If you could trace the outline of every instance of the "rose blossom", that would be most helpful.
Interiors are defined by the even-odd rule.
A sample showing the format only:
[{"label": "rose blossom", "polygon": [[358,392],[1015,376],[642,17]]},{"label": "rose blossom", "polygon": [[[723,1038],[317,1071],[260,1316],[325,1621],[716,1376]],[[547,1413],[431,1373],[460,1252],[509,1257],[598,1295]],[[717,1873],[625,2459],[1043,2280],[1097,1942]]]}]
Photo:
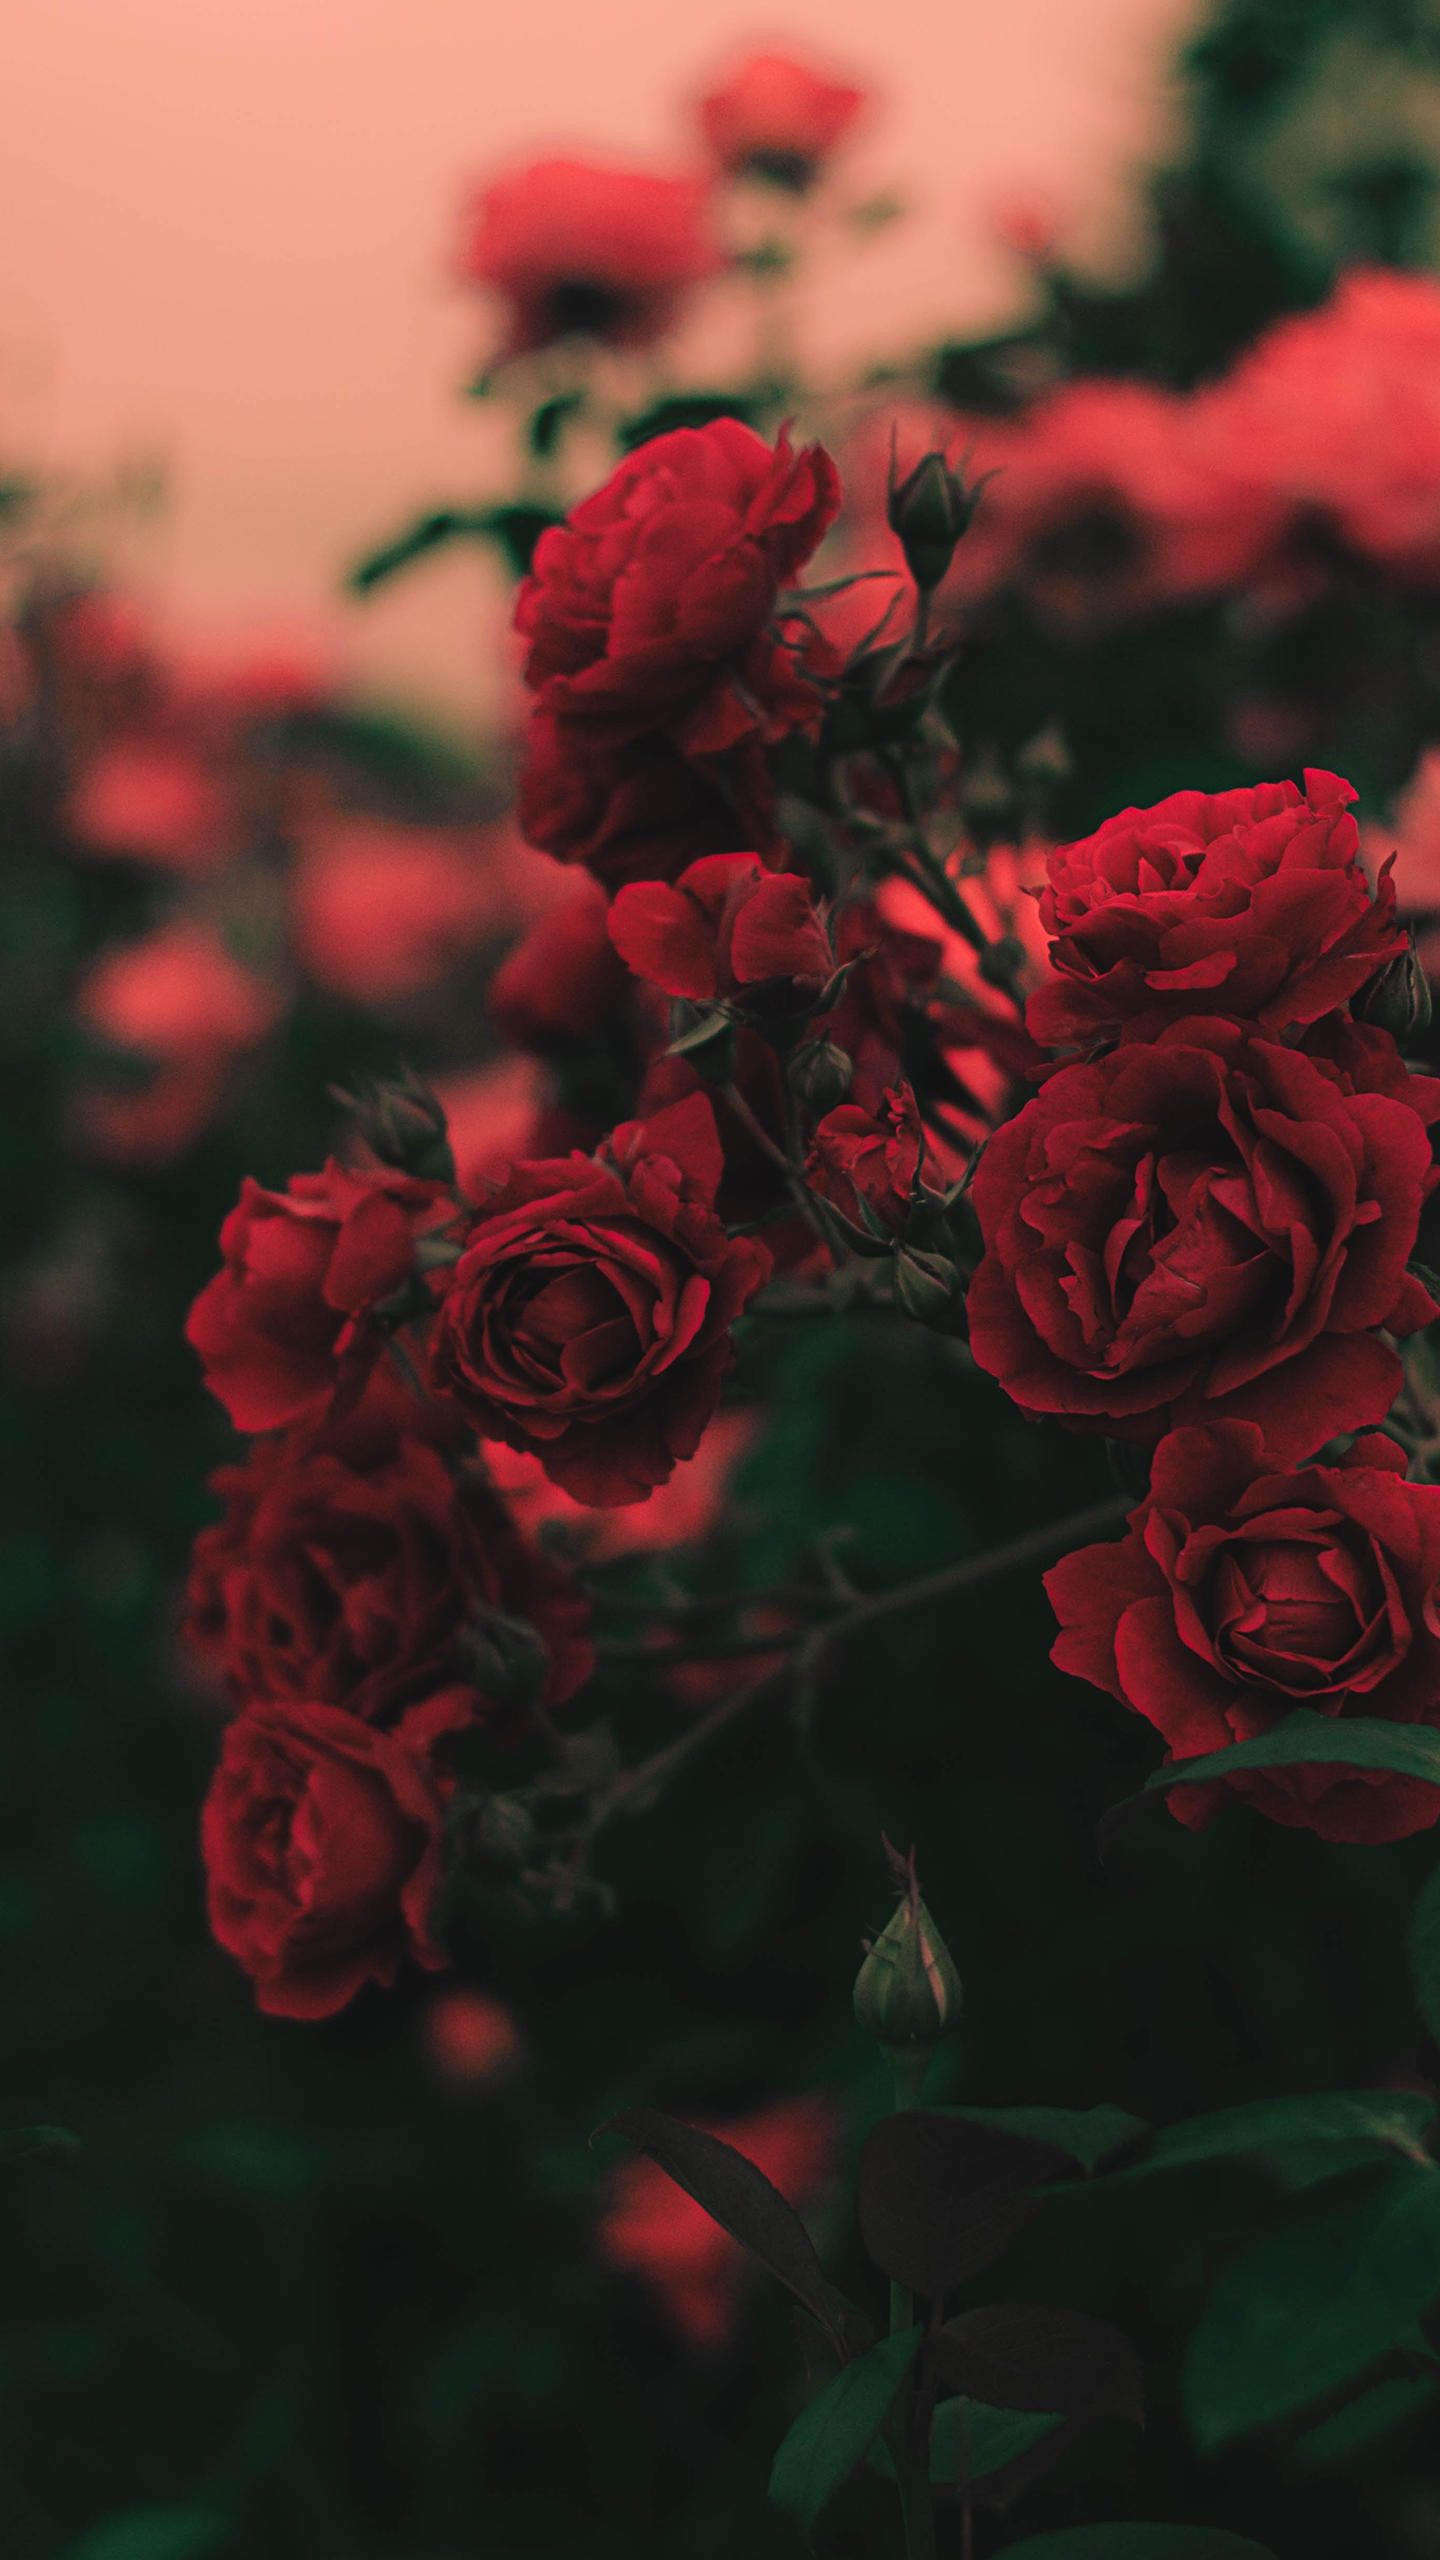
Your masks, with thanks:
[{"label": "rose blossom", "polygon": [[569,894],[534,920],[494,973],[487,992],[486,1009],[492,1026],[505,1041],[540,1054],[568,1048],[602,1033],[621,1010],[629,987],[625,966],[610,941],[605,898],[597,883],[584,875],[560,875]]},{"label": "rose blossom", "polygon": [[835,467],[818,445],[795,453],[783,432],[774,448],[733,419],[659,436],[628,457],[604,486],[542,537],[517,602],[516,626],[526,641],[525,680],[534,698],[519,792],[522,828],[531,842],[567,860],[587,863],[606,884],[673,874],[698,854],[745,842],[768,854],[774,842],[768,746],[819,719],[822,697],[803,664],[811,642],[802,625],[777,622],[778,600],[819,544],[840,502]]},{"label": "rose blossom", "polygon": [[253,1977],[259,2008],[272,2015],[315,2020],[336,2013],[368,1980],[390,1985],[406,1952],[430,1970],[444,1961],[433,1933],[432,1911],[442,1878],[443,1783],[432,1768],[430,1750],[470,1718],[469,1692],[443,1692],[413,1709],[393,1732],[382,1731],[334,1705],[315,1702],[259,1703],[229,1723],[201,1818],[211,1932]]},{"label": "rose blossom", "polygon": [[491,1610],[532,1623],[547,1650],[542,1702],[553,1706],[573,1694],[592,1668],[585,1605],[569,1576],[529,1546],[497,1495],[471,1475],[459,1482],[438,1445],[398,1426],[392,1414],[363,1409],[319,1435],[299,1430],[255,1443],[241,1464],[222,1469],[212,1481],[225,1515],[196,1538],[186,1599],[185,1633],[199,1655],[223,1677],[237,1707],[257,1701],[305,1700],[340,1705],[365,1719],[387,1721],[414,1700],[467,1675],[461,1651],[466,1634]]},{"label": "rose blossom", "polygon": [[509,921],[505,885],[487,865],[484,835],[350,817],[306,830],[294,879],[294,927],[298,956],[315,982],[361,1004],[386,1004],[413,997],[454,971],[458,957]]},{"label": "rose blossom", "polygon": [[723,1168],[712,1109],[697,1096],[614,1131],[599,1155],[518,1163],[478,1210],[448,1283],[433,1358],[434,1383],[481,1436],[534,1450],[552,1479],[582,1502],[603,1505],[638,1502],[697,1447],[732,1358],[730,1325],[770,1270],[770,1255],[756,1238],[729,1236],[712,1206]]},{"label": "rose blossom", "polygon": [[568,336],[585,335],[618,345],[649,344],[671,326],[689,289],[718,270],[722,257],[708,218],[708,191],[700,180],[566,158],[537,161],[497,177],[474,193],[467,207],[459,263],[463,280],[492,288],[509,308],[508,356],[527,352]]},{"label": "rose blossom", "polygon": [[[1156,1449],[1148,1495],[1131,1514],[1125,1539],[1078,1550],[1046,1574],[1046,1586],[1061,1625],[1053,1656],[1059,1666],[1106,1689],[1156,1727],[1179,1762],[1262,1734],[1297,1707],[1339,1718],[1440,1725],[1440,1627],[1434,1596],[1440,1577],[1440,1488],[1406,1482],[1404,1454],[1383,1434],[1364,1434],[1336,1463],[1287,1472],[1252,1422],[1236,1421],[1173,1432]],[[1313,1763],[1172,1790],[1169,1807],[1183,1822],[1202,1826],[1233,1792],[1273,1819],[1336,1841],[1385,1842],[1431,1826],[1440,1814],[1440,1788],[1398,1774]]]},{"label": "rose blossom", "polygon": [[698,102],[700,129],[718,165],[726,171],[767,177],[800,192],[807,189],[853,126],[866,103],[865,92],[790,54],[760,51],[743,59]]},{"label": "rose blossom", "polygon": [[811,883],[798,874],[769,872],[753,853],[709,855],[688,866],[673,883],[640,881],[620,889],[609,912],[609,939],[633,973],[675,996],[706,1003],[776,980],[798,981],[801,989],[817,993],[834,969],[829,940],[816,908]]},{"label": "rose blossom", "polygon": [[1260,1423],[1273,1450],[1305,1455],[1335,1432],[1381,1419],[1400,1384],[1400,1363],[1378,1332],[1407,1333],[1436,1315],[1427,1293],[1406,1270],[1432,1165],[1427,1123],[1440,1107],[1435,1080],[1407,1076],[1385,1034],[1334,1041],[1328,1060],[1262,1039],[1229,1022],[1195,1018],[1090,1063],[1064,1067],[989,1141],[971,1191],[986,1249],[968,1294],[973,1355],[1024,1410],[1135,1438],[1155,1437],[1169,1425],[1238,1414]]},{"label": "rose blossom", "polygon": [[1374,897],[1362,866],[1352,786],[1334,775],[1309,769],[1301,792],[1292,782],[1261,784],[1220,793],[1178,792],[1146,809],[1128,808],[1088,837],[1050,852],[1039,902],[1041,922],[1052,938],[1052,975],[1030,998],[1026,1023],[1035,1039],[1052,1046],[1095,1040],[1196,1010],[1234,1014],[1273,1032],[1309,1024],[1346,1003],[1405,946],[1388,877],[1382,873]]},{"label": "rose blossom", "polygon": [[202,1360],[206,1381],[238,1430],[258,1432],[325,1413],[339,1386],[359,1379],[382,1345],[373,1312],[412,1275],[417,1231],[443,1222],[451,1207],[439,1185],[389,1171],[354,1171],[332,1160],[321,1172],[293,1176],[284,1193],[269,1191],[248,1177],[220,1232],[223,1267],[195,1299],[185,1335]]},{"label": "rose blossom", "polygon": [[918,1176],[923,1151],[922,1130],[914,1093],[907,1083],[886,1091],[876,1112],[848,1102],[830,1111],[816,1125],[807,1161],[807,1173],[813,1188],[857,1223],[863,1223],[863,1210],[868,1208],[883,1226],[896,1229],[903,1225]]}]

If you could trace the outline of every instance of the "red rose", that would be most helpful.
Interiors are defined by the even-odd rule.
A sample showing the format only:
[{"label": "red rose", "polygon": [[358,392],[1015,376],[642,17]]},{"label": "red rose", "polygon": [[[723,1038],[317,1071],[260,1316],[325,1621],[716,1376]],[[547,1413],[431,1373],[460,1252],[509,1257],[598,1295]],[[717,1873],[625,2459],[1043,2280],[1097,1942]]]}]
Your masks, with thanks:
[{"label": "red rose", "polygon": [[[697,2347],[722,2344],[734,2327],[749,2266],[744,2250],[652,2161],[640,2158],[618,2168],[598,2235],[599,2254],[609,2265],[636,2276],[652,2288],[676,2328]],[[744,2154],[796,2206],[808,2203],[831,2175],[835,2161],[837,2128],[834,2107],[824,2096],[806,2096],[776,2104],[747,2119],[702,2127]]]},{"label": "red rose", "polygon": [[675,871],[698,852],[725,849],[721,813],[731,803],[730,846],[738,833],[768,852],[774,833],[766,747],[818,719],[822,699],[804,664],[811,643],[803,625],[777,622],[779,598],[817,547],[840,503],[835,468],[820,446],[794,453],[784,433],[774,448],[734,420],[658,437],[627,458],[602,488],[542,537],[517,603],[516,626],[528,641],[525,680],[536,697],[520,790],[521,821],[531,841],[567,860],[586,861],[608,884]]},{"label": "red rose", "polygon": [[698,112],[702,132],[719,166],[730,172],[756,174],[803,192],[854,125],[866,102],[864,92],[789,54],[759,53],[749,56],[700,100]]},{"label": "red rose", "polygon": [[469,1719],[469,1692],[440,1693],[388,1734],[332,1705],[311,1702],[259,1703],[229,1724],[201,1820],[211,1932],[254,1979],[259,2007],[271,2015],[310,2019],[333,2015],[367,1982],[392,1983],[404,1952],[432,1970],[444,1961],[432,1933],[432,1910],[442,1877],[442,1787],[429,1763],[430,1746]]},{"label": "red rose", "polygon": [[[1059,1666],[1106,1689],[1157,1727],[1180,1762],[1262,1734],[1293,1709],[1430,1726],[1440,1723],[1440,1630],[1433,1597],[1440,1574],[1440,1488],[1406,1482],[1404,1455],[1384,1434],[1364,1434],[1337,1463],[1286,1473],[1253,1424],[1238,1421],[1171,1433],[1156,1449],[1148,1497],[1131,1514],[1125,1539],[1077,1551],[1046,1574],[1046,1586],[1062,1628],[1052,1655]],[[1173,1790],[1169,1806],[1185,1823],[1203,1826],[1233,1792],[1274,1820],[1337,1841],[1381,1843],[1431,1826],[1440,1815],[1440,1788],[1401,1775],[1316,1764]]]},{"label": "red rose", "polygon": [[221,1470],[213,1480],[226,1512],[194,1542],[184,1630],[197,1650],[223,1677],[237,1706],[264,1700],[328,1702],[369,1720],[388,1721],[413,1701],[466,1676],[461,1643],[493,1611],[532,1623],[549,1654],[543,1700],[552,1706],[574,1693],[592,1667],[585,1605],[570,1578],[529,1547],[496,1495],[472,1477],[458,1482],[439,1446],[362,1413],[319,1437],[298,1431],[253,1445],[242,1464]]},{"label": "red rose", "polygon": [[519,168],[476,191],[467,209],[459,263],[464,280],[493,288],[508,306],[511,324],[504,353],[514,356],[571,335],[585,335],[618,345],[642,345],[662,336],[676,318],[688,290],[720,268],[722,255],[708,219],[709,193],[700,180],[567,159],[550,159]]},{"label": "red rose", "polygon": [[1406,945],[1388,876],[1381,874],[1374,899],[1362,866],[1352,786],[1332,774],[1310,770],[1302,793],[1291,783],[1262,784],[1217,794],[1179,792],[1146,809],[1127,809],[1084,840],[1052,850],[1039,903],[1055,973],[1031,995],[1026,1020],[1033,1037],[1051,1046],[1089,1042],[1199,1009],[1232,1014],[1271,1032],[1310,1024],[1345,1004]]},{"label": "red rose", "polygon": [[629,983],[624,966],[610,942],[604,893],[588,878],[561,875],[572,894],[537,918],[495,972],[488,989],[487,1012],[494,1029],[509,1043],[542,1053],[589,1039],[606,1028],[623,1005]]},{"label": "red rose", "polygon": [[293,1176],[284,1194],[269,1191],[248,1177],[221,1230],[222,1268],[197,1297],[186,1325],[187,1338],[203,1362],[207,1384],[241,1431],[261,1431],[325,1413],[339,1385],[360,1378],[383,1339],[369,1318],[412,1274],[417,1229],[441,1220],[449,1206],[440,1186],[394,1172],[355,1172],[331,1160],[320,1173]]},{"label": "red rose", "polygon": [[1432,1161],[1427,1127],[1440,1089],[1431,1078],[1365,1076],[1371,1041],[1356,1042],[1347,1068],[1253,1036],[1234,1024],[1200,1018],[1168,1027],[1152,1044],[1128,1044],[1093,1063],[1062,1067],[984,1149],[971,1193],[987,1249],[968,1293],[973,1355],[1023,1409],[1133,1438],[1155,1437],[1169,1425],[1236,1415],[1261,1423],[1272,1450],[1304,1456],[1338,1431],[1381,1419],[1399,1386],[1399,1360],[1378,1332],[1407,1333],[1435,1316],[1428,1295],[1406,1271]]},{"label": "red rose", "polygon": [[811,884],[800,875],[769,872],[753,853],[709,855],[688,866],[672,885],[661,881],[636,882],[620,889],[609,914],[609,934],[616,951],[631,970],[671,995],[705,1003],[768,982],[790,979],[817,993],[833,971],[829,939],[815,907]]},{"label": "red rose", "polygon": [[702,1096],[613,1132],[601,1155],[519,1164],[478,1212],[446,1291],[434,1357],[434,1380],[481,1436],[534,1450],[552,1479],[582,1502],[601,1506],[639,1501],[697,1447],[733,1355],[729,1327],[769,1271],[771,1257],[757,1239],[729,1236],[712,1207],[722,1165],[713,1112]]},{"label": "red rose", "polygon": [[914,1094],[908,1084],[887,1090],[875,1113],[847,1102],[822,1117],[814,1132],[806,1167],[812,1186],[855,1222],[864,1223],[863,1208],[868,1208],[883,1225],[896,1230],[904,1223],[918,1176],[922,1153],[922,1130]]},{"label": "red rose", "polygon": [[355,817],[306,831],[294,880],[294,929],[299,958],[314,981],[360,1004],[387,1004],[413,997],[454,971],[458,957],[508,921],[508,885],[488,860],[485,836]]}]

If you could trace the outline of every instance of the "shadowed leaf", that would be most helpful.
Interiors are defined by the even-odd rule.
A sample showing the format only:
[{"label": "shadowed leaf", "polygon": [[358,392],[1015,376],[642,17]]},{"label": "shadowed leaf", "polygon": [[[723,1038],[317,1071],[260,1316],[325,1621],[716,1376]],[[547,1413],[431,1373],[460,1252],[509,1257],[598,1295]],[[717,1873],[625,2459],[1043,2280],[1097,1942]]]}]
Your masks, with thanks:
[{"label": "shadowed leaf", "polygon": [[793,2424],[777,2452],[769,2483],[770,2500],[807,2530],[860,2462],[877,2435],[917,2354],[922,2334],[917,2326],[883,2339],[856,2360],[844,2367]]}]

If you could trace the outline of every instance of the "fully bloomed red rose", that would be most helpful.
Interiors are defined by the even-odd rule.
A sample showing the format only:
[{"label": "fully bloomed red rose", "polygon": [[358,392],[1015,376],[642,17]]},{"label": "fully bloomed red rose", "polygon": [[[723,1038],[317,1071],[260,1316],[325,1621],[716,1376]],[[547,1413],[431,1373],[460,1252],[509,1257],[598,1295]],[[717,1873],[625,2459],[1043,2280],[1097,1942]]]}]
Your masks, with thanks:
[{"label": "fully bloomed red rose", "polygon": [[491,1611],[532,1624],[547,1650],[543,1702],[552,1706],[572,1695],[592,1667],[585,1604],[570,1577],[529,1546],[496,1494],[470,1476],[460,1482],[437,1445],[363,1409],[319,1435],[299,1430],[255,1443],[242,1464],[222,1469],[213,1480],[225,1515],[196,1539],[186,1600],[185,1633],[197,1652],[224,1680],[236,1705],[305,1700],[342,1706],[368,1720],[388,1722],[412,1703],[469,1675],[462,1644]]},{"label": "fully bloomed red rose", "polygon": [[465,281],[493,288],[509,309],[506,355],[522,353],[579,334],[617,345],[645,345],[666,333],[690,289],[718,270],[723,258],[709,218],[709,191],[700,180],[569,158],[529,163],[478,188],[467,207],[459,263]]},{"label": "fully bloomed red rose", "polygon": [[[1155,1451],[1149,1494],[1130,1516],[1125,1539],[1080,1550],[1049,1571],[1045,1582],[1061,1628],[1053,1652],[1057,1665],[1106,1689],[1156,1727],[1180,1762],[1261,1735],[1297,1707],[1357,1722],[1369,1717],[1408,1724],[1440,1725],[1440,1625],[1433,1600],[1440,1574],[1440,1488],[1406,1482],[1404,1454],[1383,1434],[1363,1434],[1335,1464],[1286,1471],[1254,1424],[1237,1421],[1172,1432]],[[1399,1774],[1316,1764],[1257,1772],[1170,1792],[1170,1809],[1190,1826],[1204,1825],[1233,1793],[1276,1821],[1337,1841],[1380,1842],[1401,1838],[1440,1819],[1440,1788]]]},{"label": "fully bloomed red rose", "polygon": [[1215,793],[1177,792],[1149,808],[1124,810],[1089,837],[1051,851],[1038,905],[1051,941],[1052,975],[1030,997],[1026,1021],[1034,1038],[1052,1046],[1092,1041],[1197,1011],[1232,1014],[1273,1032],[1310,1024],[1344,1005],[1406,945],[1388,875],[1382,872],[1373,897],[1361,860],[1352,786],[1334,775],[1310,769],[1302,790],[1285,781]]},{"label": "fully bloomed red rose", "polygon": [[253,1977],[259,2008],[272,2015],[314,2020],[337,2013],[368,1980],[390,1985],[404,1953],[431,1970],[444,1961],[433,1933],[432,1912],[441,1882],[444,1783],[429,1756],[437,1742],[469,1721],[471,1694],[457,1689],[415,1706],[395,1731],[385,1732],[330,1703],[262,1701],[230,1723],[201,1818],[211,1932]]},{"label": "fully bloomed red rose", "polygon": [[481,1437],[533,1450],[554,1482],[583,1502],[599,1506],[639,1502],[697,1448],[733,1354],[729,1327],[770,1270],[770,1255],[757,1238],[729,1236],[712,1206],[723,1168],[711,1105],[699,1095],[613,1132],[601,1154],[518,1164],[478,1211],[448,1284],[434,1352],[433,1381]]},{"label": "fully bloomed red rose", "polygon": [[814,643],[803,625],[778,619],[779,597],[814,551],[839,507],[839,482],[830,459],[818,445],[795,453],[784,433],[773,448],[735,420],[658,436],[626,459],[603,487],[542,537],[516,607],[516,626],[526,640],[525,679],[535,699],[520,784],[520,818],[528,840],[562,859],[587,863],[609,887],[630,879],[672,875],[700,852],[725,849],[737,840],[771,850],[773,793],[765,749],[820,716],[821,696],[804,663]]},{"label": "fully bloomed red rose", "polygon": [[595,881],[574,874],[561,876],[572,893],[537,917],[495,972],[487,992],[487,1012],[494,1029],[508,1042],[543,1055],[592,1038],[609,1024],[621,1009],[629,984],[625,968],[609,937],[605,897]]},{"label": "fully bloomed red rose", "polygon": [[673,882],[636,882],[620,889],[609,912],[609,939],[629,969],[671,995],[705,1003],[778,980],[797,982],[802,989],[817,993],[834,970],[830,941],[815,906],[812,885],[801,875],[769,872],[755,854],[736,853],[707,856],[692,864]]},{"label": "fully bloomed red rose", "polygon": [[417,1231],[442,1223],[451,1206],[440,1186],[395,1172],[355,1171],[331,1160],[320,1173],[294,1175],[284,1193],[269,1191],[249,1177],[221,1229],[222,1268],[201,1292],[190,1312],[185,1334],[204,1364],[206,1382],[240,1431],[262,1431],[324,1414],[340,1385],[359,1380],[383,1343],[371,1317],[412,1274]]},{"label": "fully bloomed red rose", "polygon": [[[736,2325],[750,2261],[739,2245],[650,2159],[625,2162],[617,2171],[597,2237],[598,2252],[609,2265],[640,2278],[652,2290],[676,2328],[697,2348],[721,2345]],[[797,2207],[812,2201],[834,2171],[838,2125],[832,2102],[818,2095],[787,2100],[739,2121],[704,2126],[750,2160]]]},{"label": "fully bloomed red rose", "polygon": [[729,172],[762,176],[800,191],[806,190],[852,128],[866,104],[865,92],[794,55],[761,51],[744,58],[699,101],[698,115],[703,135],[718,165]]},{"label": "fully bloomed red rose", "polygon": [[1431,1169],[1430,1122],[1440,1096],[1435,1079],[1407,1077],[1387,1039],[1372,1034],[1313,1058],[1220,1020],[1190,1019],[1092,1062],[1062,1067],[984,1149],[971,1192],[986,1248],[967,1297],[973,1355],[1024,1410],[1131,1438],[1154,1438],[1169,1426],[1241,1415],[1260,1424],[1273,1451],[1305,1456],[1336,1432],[1381,1420],[1400,1384],[1400,1363],[1379,1332],[1406,1333],[1435,1317],[1428,1294],[1406,1270]]}]

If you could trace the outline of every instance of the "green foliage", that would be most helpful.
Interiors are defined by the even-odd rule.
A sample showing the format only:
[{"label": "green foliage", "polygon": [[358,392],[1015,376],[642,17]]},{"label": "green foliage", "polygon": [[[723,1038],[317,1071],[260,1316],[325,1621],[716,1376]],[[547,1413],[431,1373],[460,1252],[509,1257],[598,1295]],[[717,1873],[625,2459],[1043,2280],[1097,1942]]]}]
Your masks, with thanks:
[{"label": "green foliage", "polygon": [[1156,2525],[1118,2524],[1083,2527],[1044,2535],[1011,2546],[1006,2560],[1273,2560],[1273,2556],[1252,2540],[1218,2528]]},{"label": "green foliage", "polygon": [[915,2360],[923,2332],[914,2326],[880,2340],[863,2355],[842,2369],[792,2425],[779,2447],[770,2477],[769,2494],[775,2504],[808,2531],[864,2457],[884,2423]]}]

